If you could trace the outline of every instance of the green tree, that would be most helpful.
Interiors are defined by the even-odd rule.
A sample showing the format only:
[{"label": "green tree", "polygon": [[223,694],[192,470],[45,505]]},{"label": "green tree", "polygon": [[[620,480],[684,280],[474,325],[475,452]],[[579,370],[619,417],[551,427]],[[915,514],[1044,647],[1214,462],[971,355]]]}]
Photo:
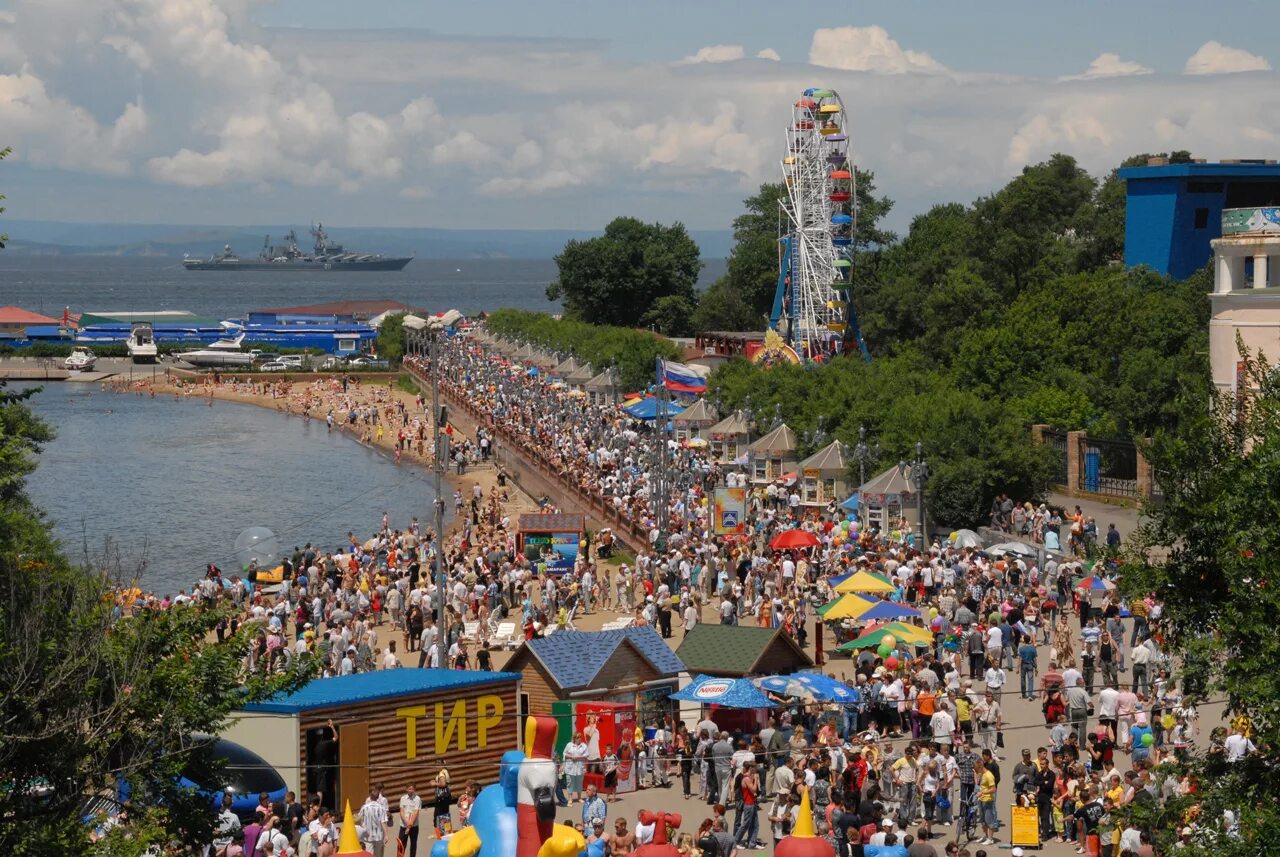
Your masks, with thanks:
[{"label": "green tree", "polygon": [[394,313],[385,316],[379,326],[376,341],[377,352],[380,358],[390,361],[394,365],[404,358],[406,347],[404,324],[405,313]]},{"label": "green tree", "polygon": [[[1187,768],[1200,787],[1188,800],[1198,804],[1198,823],[1205,828],[1196,848],[1178,854],[1251,855],[1271,852],[1280,828],[1280,782],[1274,773],[1280,763],[1280,647],[1275,618],[1280,614],[1280,519],[1275,510],[1280,488],[1280,380],[1262,354],[1248,355],[1242,351],[1248,395],[1242,400],[1216,391],[1190,402],[1176,428],[1158,432],[1143,451],[1159,476],[1164,500],[1147,508],[1126,558],[1120,586],[1132,599],[1155,592],[1164,606],[1159,629],[1178,666],[1177,682],[1189,703],[1215,707],[1225,700],[1226,712],[1248,716],[1259,752],[1238,763],[1226,763],[1216,742],[1192,757]],[[1158,851],[1170,854],[1177,825],[1166,819],[1152,827]],[[1221,836],[1223,810],[1231,810],[1239,820],[1239,836]]]},{"label": "green tree", "polygon": [[695,287],[701,265],[698,248],[683,225],[646,224],[634,218],[619,217],[608,224],[603,235],[585,241],[571,240],[555,259],[559,272],[559,278],[547,287],[548,300],[562,300],[567,317],[591,323],[611,325],[635,325],[660,298],[681,297],[688,301],[690,309],[697,303]]},{"label": "green tree", "polygon": [[641,326],[650,328],[668,336],[689,336],[693,331],[692,323],[697,307],[697,301],[685,295],[668,295],[657,299],[646,313],[640,319]]}]

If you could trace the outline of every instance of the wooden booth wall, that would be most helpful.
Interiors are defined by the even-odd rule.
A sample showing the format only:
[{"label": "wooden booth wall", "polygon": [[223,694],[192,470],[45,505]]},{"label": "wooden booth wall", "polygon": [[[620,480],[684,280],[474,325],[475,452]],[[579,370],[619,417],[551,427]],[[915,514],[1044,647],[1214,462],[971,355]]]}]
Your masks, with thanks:
[{"label": "wooden booth wall", "polygon": [[323,727],[331,717],[339,730],[339,813],[346,800],[356,809],[366,800],[370,783],[382,783],[389,800],[394,801],[412,783],[420,794],[429,795],[438,770],[447,767],[455,795],[469,779],[484,785],[497,782],[502,753],[519,748],[518,683],[513,681],[475,687],[440,691],[313,710],[301,713],[299,726],[300,756],[304,770],[301,779],[306,788],[307,736],[310,730]]}]

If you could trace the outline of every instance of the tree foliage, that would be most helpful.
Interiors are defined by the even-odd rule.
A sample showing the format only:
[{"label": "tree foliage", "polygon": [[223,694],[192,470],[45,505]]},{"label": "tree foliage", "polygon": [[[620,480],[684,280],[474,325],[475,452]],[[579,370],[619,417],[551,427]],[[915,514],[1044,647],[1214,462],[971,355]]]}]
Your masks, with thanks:
[{"label": "tree foliage", "polygon": [[[1157,432],[1143,451],[1160,476],[1164,502],[1147,508],[1119,582],[1130,598],[1155,593],[1164,605],[1161,627],[1167,645],[1178,657],[1180,687],[1191,701],[1214,706],[1215,720],[1224,700],[1229,711],[1249,717],[1259,752],[1242,762],[1226,764],[1217,746],[1192,758],[1189,769],[1200,785],[1190,810],[1205,829],[1202,846],[1191,854],[1252,855],[1272,852],[1280,824],[1280,782],[1275,775],[1280,759],[1280,639],[1275,630],[1280,610],[1280,380],[1261,355],[1246,355],[1242,350],[1246,395],[1242,398],[1214,391],[1209,398],[1210,408],[1198,392],[1175,427]],[[1240,824],[1239,837],[1215,835],[1224,810],[1235,812]],[[1155,830],[1168,849],[1176,825]]]},{"label": "tree foliage", "polygon": [[646,331],[625,327],[609,327],[565,319],[556,319],[546,314],[509,309],[501,309],[491,314],[486,323],[488,329],[499,335],[532,342],[549,350],[567,352],[588,362],[599,372],[613,365],[618,369],[621,383],[629,389],[643,389],[654,381],[656,358],[680,359],[679,349],[669,341]]},{"label": "tree foliage", "polygon": [[406,348],[404,321],[405,313],[393,313],[385,316],[379,326],[376,341],[376,345],[378,356],[396,365],[404,356]]},{"label": "tree foliage", "polygon": [[[555,259],[559,272],[559,278],[547,287],[548,300],[562,300],[567,317],[591,323],[609,325],[635,325],[660,299],[673,297],[687,300],[686,312],[691,312],[696,302],[695,286],[701,265],[698,247],[682,224],[646,224],[635,218],[620,217],[607,224],[603,235],[585,241],[571,240]],[[660,319],[669,322],[670,312],[663,312]]]}]

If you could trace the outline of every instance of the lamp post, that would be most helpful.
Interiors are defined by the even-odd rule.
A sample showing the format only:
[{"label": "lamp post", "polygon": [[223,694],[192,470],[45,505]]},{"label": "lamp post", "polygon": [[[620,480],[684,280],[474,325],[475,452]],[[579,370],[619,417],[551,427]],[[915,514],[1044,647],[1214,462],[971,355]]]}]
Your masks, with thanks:
[{"label": "lamp post", "polygon": [[404,319],[405,326],[415,331],[417,335],[426,337],[431,371],[431,391],[434,459],[433,472],[436,542],[435,572],[437,588],[437,627],[442,635],[445,630],[445,575],[443,549],[445,501],[443,497],[443,478],[448,446],[446,436],[441,433],[443,417],[439,393],[439,340],[440,322],[434,318],[429,320],[411,315]]},{"label": "lamp post", "polygon": [[859,426],[859,441],[850,454],[858,462],[859,470],[859,491],[866,481],[865,470],[868,463],[874,460],[877,451],[866,443],[867,430],[865,424]]},{"label": "lamp post", "polygon": [[909,477],[916,492],[917,500],[917,507],[920,530],[920,549],[923,550],[928,543],[925,514],[924,492],[929,474],[928,464],[924,457],[923,443],[918,441],[915,446],[916,457],[909,470]]}]

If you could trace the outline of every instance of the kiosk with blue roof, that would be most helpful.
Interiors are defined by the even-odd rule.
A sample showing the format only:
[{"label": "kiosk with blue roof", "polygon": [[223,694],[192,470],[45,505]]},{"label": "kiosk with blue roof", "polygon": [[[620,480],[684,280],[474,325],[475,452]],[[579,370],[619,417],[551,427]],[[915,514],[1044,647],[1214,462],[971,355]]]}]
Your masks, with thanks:
[{"label": "kiosk with blue roof", "polygon": [[496,781],[502,753],[519,748],[519,673],[403,668],[314,680],[295,692],[245,706],[223,735],[259,755],[281,773],[290,789],[300,794],[320,791],[325,806],[361,805],[371,783],[382,783],[388,794],[401,794],[410,783],[423,790],[443,766],[455,780]]}]

